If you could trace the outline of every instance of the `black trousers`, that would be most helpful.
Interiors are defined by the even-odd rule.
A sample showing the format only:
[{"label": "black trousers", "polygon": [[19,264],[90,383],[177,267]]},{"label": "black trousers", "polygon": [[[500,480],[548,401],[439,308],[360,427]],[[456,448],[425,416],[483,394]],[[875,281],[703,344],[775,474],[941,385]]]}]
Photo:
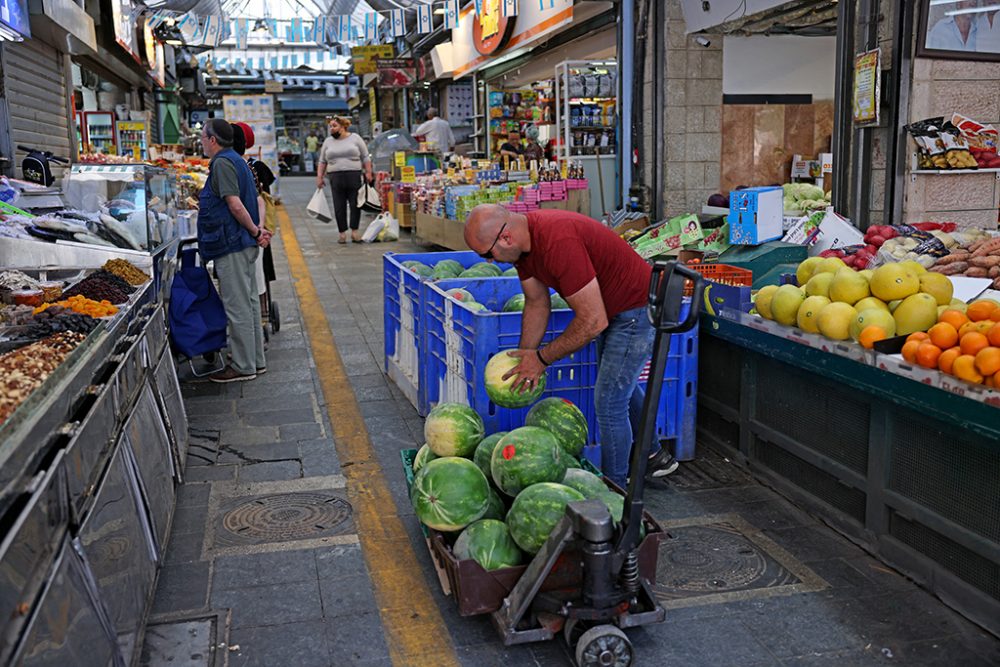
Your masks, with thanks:
[{"label": "black trousers", "polygon": [[361,212],[357,205],[357,196],[362,183],[362,173],[359,169],[350,171],[336,171],[329,173],[329,178],[333,201],[334,215],[340,232],[345,233],[348,229],[348,209],[350,212],[350,230],[359,230]]}]

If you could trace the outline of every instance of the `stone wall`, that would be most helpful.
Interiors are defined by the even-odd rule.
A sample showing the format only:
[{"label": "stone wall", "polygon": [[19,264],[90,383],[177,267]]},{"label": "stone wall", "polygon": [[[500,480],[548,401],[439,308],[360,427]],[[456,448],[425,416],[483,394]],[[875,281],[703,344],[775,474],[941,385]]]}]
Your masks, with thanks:
[{"label": "stone wall", "polygon": [[[916,59],[914,63],[909,120],[913,121],[936,116],[950,117],[953,112],[1000,127],[1000,63]],[[998,228],[998,207],[1000,203],[1000,184],[997,173],[943,175],[909,174],[913,161],[908,164],[904,221],[954,221],[962,226],[989,229]],[[908,137],[908,151],[911,155],[916,149],[912,139]]]}]

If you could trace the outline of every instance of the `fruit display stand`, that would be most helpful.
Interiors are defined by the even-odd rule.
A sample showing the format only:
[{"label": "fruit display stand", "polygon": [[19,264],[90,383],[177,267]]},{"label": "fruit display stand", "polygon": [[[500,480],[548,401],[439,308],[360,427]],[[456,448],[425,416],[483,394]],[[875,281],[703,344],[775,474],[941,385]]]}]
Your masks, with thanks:
[{"label": "fruit display stand", "polygon": [[0,543],[0,599],[4,619],[0,637],[0,658],[6,665],[41,659],[46,664],[131,664],[137,656],[141,634],[151,604],[157,570],[161,564],[174,506],[174,484],[180,477],[187,444],[186,418],[167,338],[165,310],[158,284],[151,280],[135,292],[114,317],[102,322],[0,427],[0,518],[8,528]]},{"label": "fruit display stand", "polygon": [[994,632],[1000,632],[1000,515],[995,487],[1000,474],[1000,405],[988,389],[898,361],[895,357],[848,343],[837,343],[751,316],[730,314],[702,319],[698,396],[698,438],[747,464],[755,474],[820,516],[839,531],[928,588],[958,610]]}]

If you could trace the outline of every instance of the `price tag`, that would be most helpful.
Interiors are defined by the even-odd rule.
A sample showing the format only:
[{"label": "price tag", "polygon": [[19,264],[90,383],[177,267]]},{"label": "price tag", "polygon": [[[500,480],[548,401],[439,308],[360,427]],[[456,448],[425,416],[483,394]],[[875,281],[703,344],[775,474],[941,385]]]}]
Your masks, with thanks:
[{"label": "price tag", "polygon": [[562,160],[560,170],[562,179],[565,180],[568,174],[568,162]]},{"label": "price tag", "polygon": [[404,151],[398,151],[394,153],[394,163],[396,167],[405,167],[406,163],[406,156]]},{"label": "price tag", "polygon": [[415,183],[416,179],[416,168],[413,166],[403,166],[401,170],[401,182],[406,183]]},{"label": "price tag", "polygon": [[448,168],[447,169],[447,175],[449,178],[453,178],[456,176],[456,172],[455,168],[451,167],[450,167]]},{"label": "price tag", "polygon": [[490,164],[488,160],[483,159],[479,159],[477,162],[477,167],[481,170],[485,170],[489,168]]},{"label": "price tag", "polygon": [[466,181],[471,183],[475,181],[475,170],[471,169],[464,170],[465,176]]}]

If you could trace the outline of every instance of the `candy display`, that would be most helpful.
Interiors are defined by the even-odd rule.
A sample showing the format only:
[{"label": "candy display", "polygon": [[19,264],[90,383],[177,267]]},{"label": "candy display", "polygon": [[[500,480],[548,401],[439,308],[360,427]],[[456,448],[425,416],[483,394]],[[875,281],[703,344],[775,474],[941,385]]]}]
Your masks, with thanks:
[{"label": "candy display", "polygon": [[41,386],[51,373],[62,364],[72,351],[87,337],[83,334],[70,331],[55,334],[37,342],[0,356],[0,425],[6,422],[21,403],[28,399],[34,390]]}]

